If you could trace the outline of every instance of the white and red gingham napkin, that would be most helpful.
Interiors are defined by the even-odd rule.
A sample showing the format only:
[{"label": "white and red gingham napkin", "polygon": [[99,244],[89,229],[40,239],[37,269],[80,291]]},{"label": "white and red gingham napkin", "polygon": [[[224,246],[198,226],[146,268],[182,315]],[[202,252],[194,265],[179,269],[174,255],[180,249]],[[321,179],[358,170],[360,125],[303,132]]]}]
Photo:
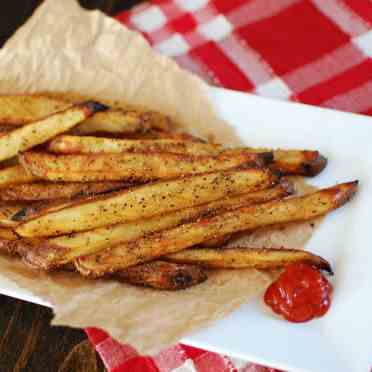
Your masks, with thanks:
[{"label": "white and red gingham napkin", "polygon": [[[290,100],[352,112],[372,115],[372,0],[153,0],[118,15],[117,19],[125,25],[142,33],[157,51],[173,58],[183,67],[198,75],[209,83],[227,88],[255,93],[263,96]],[[110,372],[136,371],[149,372],[268,372],[272,369],[233,359],[229,357],[179,344],[152,357],[139,356],[131,346],[119,344],[103,331],[91,328],[86,332]]]}]

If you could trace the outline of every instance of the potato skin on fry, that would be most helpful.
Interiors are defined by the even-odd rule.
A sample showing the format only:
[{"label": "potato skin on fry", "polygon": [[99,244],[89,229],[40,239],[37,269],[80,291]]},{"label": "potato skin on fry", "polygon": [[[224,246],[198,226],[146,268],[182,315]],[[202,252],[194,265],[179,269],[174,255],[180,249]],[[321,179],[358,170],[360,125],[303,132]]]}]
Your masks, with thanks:
[{"label": "potato skin on fry", "polygon": [[34,182],[37,178],[33,176],[24,169],[23,166],[19,165],[15,165],[15,166],[8,167],[1,169],[0,170],[0,190],[6,188],[11,185],[21,184],[26,183]]},{"label": "potato skin on fry", "polygon": [[0,97],[0,124],[3,124],[17,126],[21,126],[43,118],[53,114],[59,111],[64,110],[71,106],[69,102],[39,95],[4,95]]},{"label": "potato skin on fry", "polygon": [[[253,193],[228,197],[193,207],[183,209],[175,212],[158,215],[143,220],[109,226],[95,229],[84,232],[61,236],[53,239],[49,239],[37,248],[26,253],[29,257],[28,261],[33,261],[34,265],[47,269],[61,266],[79,257],[93,254],[116,245],[137,239],[152,233],[177,226],[181,224],[190,222],[202,217],[213,216],[224,211],[244,206],[275,199],[286,196],[292,191],[284,181],[284,185],[280,184],[271,189],[263,190]],[[93,255],[89,258],[94,259]]]},{"label": "potato skin on fry", "polygon": [[128,134],[145,132],[150,129],[155,128],[153,129],[168,131],[172,129],[173,124],[169,117],[158,112],[154,111],[126,110],[120,109],[111,109],[105,112],[99,113],[78,126],[73,131],[74,134],[83,135],[99,132]]},{"label": "potato skin on fry", "polygon": [[14,240],[18,239],[18,237],[13,231],[11,228],[4,227],[0,227],[0,239],[7,240],[11,241]]},{"label": "potato skin on fry", "polygon": [[[163,261],[155,261],[136,266],[131,267],[115,273],[115,278],[121,281],[137,285],[145,286],[161,290],[181,290],[201,283],[207,280],[207,274],[201,267],[194,265],[177,264]],[[76,270],[79,270],[78,265]]]},{"label": "potato skin on fry", "polygon": [[190,134],[185,132],[161,130],[147,130],[149,131],[141,132],[124,134],[119,137],[123,139],[140,140],[157,140],[164,139],[184,142],[205,143],[203,144],[209,143],[203,139]]},{"label": "potato skin on fry", "polygon": [[102,193],[121,189],[128,186],[128,183],[118,182],[85,183],[54,183],[41,182],[37,183],[34,183],[15,185],[10,188],[4,189],[0,189],[0,200],[13,201],[19,200],[24,201],[52,200],[66,198],[74,198],[78,196],[84,196]]},{"label": "potato skin on fry", "polygon": [[[144,131],[150,128],[154,128],[162,130],[170,130],[172,126],[171,120],[166,116],[154,111],[124,110],[120,109],[111,109],[106,112],[102,112],[91,118],[86,120],[75,129],[75,133],[82,134],[92,133],[98,131],[104,131],[114,133],[131,133]],[[75,103],[73,101],[47,95],[5,95],[0,97],[0,124],[15,126],[22,126],[54,114],[60,111],[65,110]]]},{"label": "potato skin on fry", "polygon": [[251,230],[270,225],[281,223],[297,222],[312,219],[323,215],[345,204],[355,193],[357,189],[357,181],[348,183],[342,184],[307,195],[245,207],[226,212],[210,218],[202,219],[196,222],[190,223],[124,244],[118,246],[102,253],[93,260],[84,262],[85,268],[96,276],[103,275],[108,272],[113,272],[134,265],[155,259],[162,256],[177,252],[211,239],[238,231]]},{"label": "potato skin on fry", "polygon": [[169,179],[187,175],[226,170],[244,166],[259,166],[264,164],[269,155],[265,154],[254,154],[245,152],[223,153],[217,156],[192,156],[168,153],[132,153],[110,154],[76,155],[56,155],[34,152],[28,152],[20,156],[21,163],[30,173],[44,180],[63,182],[78,182],[123,181],[145,181],[161,179]]},{"label": "potato skin on fry", "polygon": [[238,247],[240,248],[208,249],[210,248],[194,248],[188,249],[163,257],[163,259],[178,263],[193,264],[197,264],[207,268],[221,268],[234,269],[245,268],[268,269],[276,269],[281,268],[290,263],[306,263],[332,274],[332,270],[330,264],[322,258],[307,251],[292,249],[262,249]]},{"label": "potato skin on fry", "polygon": [[39,202],[35,202],[25,206],[17,211],[11,218],[14,222],[21,222],[29,220],[33,218],[39,217],[48,213],[60,210],[74,203],[69,199],[57,199],[55,200],[49,200],[45,201],[45,200]]},{"label": "potato skin on fry", "polygon": [[16,221],[12,220],[12,216],[18,212],[20,210],[26,206],[24,203],[0,203],[0,226],[3,227],[13,227],[18,224],[17,223]]},{"label": "potato skin on fry", "polygon": [[214,156],[218,155],[223,151],[223,147],[219,145],[169,139],[139,140],[131,140],[84,136],[77,136],[61,135],[51,141],[48,145],[48,151],[58,154],[111,154],[127,152],[137,152],[141,153],[154,152],[156,153],[161,152],[179,154],[201,156],[209,155]]},{"label": "potato skin on fry", "polygon": [[203,204],[231,195],[253,192],[268,188],[278,183],[278,177],[269,171],[261,169],[245,169],[223,172],[218,172],[181,178],[179,179],[149,184],[107,195],[93,198],[85,202],[75,202],[61,210],[37,217],[18,226],[17,231],[21,236],[29,237],[61,235],[73,232],[88,230],[93,228],[146,218],[163,213]]},{"label": "potato skin on fry", "polygon": [[72,128],[82,121],[96,113],[107,109],[107,107],[97,102],[91,101],[86,102],[73,106],[43,119],[39,120],[18,128],[0,137],[0,161],[8,159],[35,146],[39,145],[49,140],[57,135],[66,131]]}]

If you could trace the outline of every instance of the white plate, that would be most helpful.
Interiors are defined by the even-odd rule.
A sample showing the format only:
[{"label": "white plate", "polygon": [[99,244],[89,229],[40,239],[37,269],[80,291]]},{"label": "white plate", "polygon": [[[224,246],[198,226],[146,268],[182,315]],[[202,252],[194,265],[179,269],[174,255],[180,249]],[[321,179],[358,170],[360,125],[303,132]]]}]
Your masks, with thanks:
[{"label": "white plate", "polygon": [[[372,118],[275,100],[270,100],[251,95],[212,88],[211,97],[220,115],[231,124],[246,143],[253,146],[318,149],[329,158],[328,168],[311,182],[318,186],[328,186],[336,183],[357,179],[361,181],[360,192],[351,203],[331,214],[316,232],[308,245],[310,250],[323,256],[331,261],[336,274],[334,282],[335,289],[334,304],[326,317],[304,324],[291,324],[274,317],[265,309],[260,300],[251,302],[207,329],[192,335],[182,342],[282,369],[292,371],[333,372],[368,371],[372,364],[372,320],[371,291],[368,284],[372,282],[372,249],[370,234],[372,225],[370,209],[372,205],[371,171],[372,167]],[[40,304],[49,305],[7,281],[0,279],[1,293]]]}]

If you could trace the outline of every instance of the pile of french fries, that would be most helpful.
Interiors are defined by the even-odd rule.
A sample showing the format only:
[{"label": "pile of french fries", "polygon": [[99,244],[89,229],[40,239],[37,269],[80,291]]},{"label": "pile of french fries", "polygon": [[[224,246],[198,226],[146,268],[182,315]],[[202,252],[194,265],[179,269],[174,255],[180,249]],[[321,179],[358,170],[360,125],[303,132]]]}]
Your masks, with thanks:
[{"label": "pile of french fries", "polygon": [[226,148],[177,131],[169,118],[157,112],[117,109],[92,101],[74,103],[44,95],[0,96],[0,246],[1,252],[21,256],[25,263],[35,268],[47,270],[73,270],[92,278],[107,276],[129,283],[176,291],[206,281],[209,269],[228,269],[251,268],[267,270],[279,269],[292,262],[307,263],[332,274],[331,266],[325,259],[306,251],[291,249],[254,249],[249,247],[227,248],[226,244],[240,234],[273,225],[311,220],[324,215],[346,203],[357,191],[357,181],[341,184],[302,196],[295,196],[289,176],[315,176],[325,168],[327,161],[318,151],[259,149],[255,148]]}]

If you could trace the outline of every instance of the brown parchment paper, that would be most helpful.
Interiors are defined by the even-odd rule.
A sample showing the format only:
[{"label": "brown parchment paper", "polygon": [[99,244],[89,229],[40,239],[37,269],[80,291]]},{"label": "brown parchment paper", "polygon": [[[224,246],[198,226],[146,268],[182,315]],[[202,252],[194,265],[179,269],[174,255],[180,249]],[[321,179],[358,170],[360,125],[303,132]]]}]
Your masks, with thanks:
[{"label": "brown parchment paper", "polygon": [[[207,96],[207,87],[200,79],[181,69],[172,61],[153,52],[141,36],[125,28],[114,20],[98,12],[89,12],[80,8],[75,0],[47,0],[5,46],[0,52],[0,94],[48,91],[84,95],[152,109],[168,114],[188,130],[202,136],[214,135],[217,141],[225,143],[237,143],[238,139],[230,127],[216,116]],[[208,325],[235,310],[238,306],[261,293],[271,280],[271,275],[254,270],[231,270],[211,272],[208,282],[180,292],[164,292],[135,287],[109,280],[92,281],[80,277],[76,274],[63,272],[51,273],[38,272],[25,267],[18,259],[0,256],[0,273],[20,286],[53,305],[55,314],[53,324],[77,327],[95,326],[103,328],[120,341],[129,343],[143,353],[154,353],[175,342],[192,331]],[[241,239],[240,243],[246,243],[253,247],[285,247],[299,248],[308,240],[312,232],[311,224],[306,223],[261,230]],[[305,185],[297,181],[298,190],[303,192]]]}]

